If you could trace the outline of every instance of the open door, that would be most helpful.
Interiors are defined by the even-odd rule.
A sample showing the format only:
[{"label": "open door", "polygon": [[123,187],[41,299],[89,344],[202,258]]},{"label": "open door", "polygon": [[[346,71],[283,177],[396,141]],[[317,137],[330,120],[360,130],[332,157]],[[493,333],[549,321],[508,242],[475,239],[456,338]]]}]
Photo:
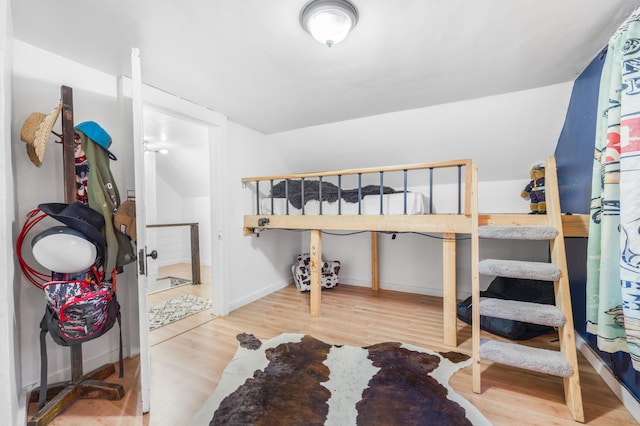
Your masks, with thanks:
[{"label": "open door", "polygon": [[147,247],[150,241],[147,237],[147,207],[152,196],[145,191],[145,180],[146,174],[144,156],[144,125],[143,121],[145,105],[194,120],[208,127],[209,154],[211,171],[210,176],[210,186],[211,246],[212,285],[213,305],[212,310],[215,315],[226,315],[229,311],[227,296],[228,292],[228,268],[225,269],[223,247],[223,213],[225,186],[224,181],[227,166],[224,160],[227,121],[226,117],[207,108],[200,106],[157,89],[142,84],[141,71],[141,62],[139,49],[133,48],[131,54],[132,69],[131,86],[134,156],[134,166],[137,232],[136,239],[138,254],[138,290],[141,400],[144,413],[150,412],[151,391],[150,378],[151,366],[150,362],[148,301],[147,296],[150,280],[147,267],[149,257],[156,258],[155,247]]},{"label": "open door", "polygon": [[138,290],[139,312],[140,344],[140,373],[142,410],[145,414],[150,411],[150,369],[149,346],[149,327],[147,297],[147,257],[146,236],[145,185],[144,152],[143,148],[144,140],[143,111],[141,72],[139,49],[133,48],[131,53],[132,71],[132,103],[134,158],[136,202],[136,240],[138,252]]}]

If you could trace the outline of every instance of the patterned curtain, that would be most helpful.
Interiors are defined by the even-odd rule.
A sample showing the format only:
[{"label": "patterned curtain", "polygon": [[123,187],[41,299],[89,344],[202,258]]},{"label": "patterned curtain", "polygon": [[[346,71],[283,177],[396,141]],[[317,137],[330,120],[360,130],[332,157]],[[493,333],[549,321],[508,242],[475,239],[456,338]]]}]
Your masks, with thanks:
[{"label": "patterned curtain", "polygon": [[629,353],[635,370],[640,372],[640,9],[637,9],[610,39],[600,85],[592,184],[591,213],[588,248],[587,277],[587,331],[597,336],[598,348],[605,352],[625,351]]}]

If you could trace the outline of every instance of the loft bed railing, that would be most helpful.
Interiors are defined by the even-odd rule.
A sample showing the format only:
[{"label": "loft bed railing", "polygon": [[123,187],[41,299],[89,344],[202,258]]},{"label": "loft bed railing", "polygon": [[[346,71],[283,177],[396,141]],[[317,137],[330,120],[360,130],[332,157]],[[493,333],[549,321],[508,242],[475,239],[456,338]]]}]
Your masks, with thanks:
[{"label": "loft bed railing", "polygon": [[[272,223],[269,218],[275,216],[291,216],[289,202],[285,202],[286,208],[284,213],[274,214],[274,198],[289,198],[291,181],[300,180],[300,197],[302,201],[299,216],[341,216],[345,218],[349,216],[343,214],[343,196],[345,178],[350,177],[357,179],[357,201],[357,216],[365,216],[362,211],[363,195],[363,177],[377,180],[379,191],[377,195],[368,195],[368,197],[378,196],[380,201],[378,215],[385,215],[383,200],[387,178],[391,174],[395,183],[399,181],[397,174],[401,174],[401,188],[395,190],[403,194],[402,215],[409,216],[407,209],[407,194],[411,192],[408,184],[410,174],[413,178],[420,171],[427,171],[427,178],[420,181],[418,185],[426,188],[425,192],[428,202],[423,215],[434,215],[434,187],[440,183],[435,180],[434,169],[453,169],[457,177],[457,215],[470,216],[470,204],[469,189],[471,185],[471,159],[417,164],[304,173],[242,178],[244,187],[251,186],[254,191],[254,215],[245,217],[245,233],[254,233],[252,228],[259,227],[276,228],[280,227],[303,228],[301,223],[309,221],[297,219],[293,221],[278,221],[278,225]],[[323,184],[329,176],[337,181],[337,214],[326,214],[323,210]],[[311,215],[305,210],[305,187],[312,182],[318,186],[319,213]],[[284,197],[274,197],[274,185],[284,183]],[[262,211],[261,204],[264,199],[270,199],[270,212]],[[261,192],[265,187],[270,191],[266,195]],[[366,224],[361,222],[359,229]],[[350,226],[345,223],[344,230]],[[279,225],[286,222],[287,226]],[[367,185],[368,188],[376,185]]]}]

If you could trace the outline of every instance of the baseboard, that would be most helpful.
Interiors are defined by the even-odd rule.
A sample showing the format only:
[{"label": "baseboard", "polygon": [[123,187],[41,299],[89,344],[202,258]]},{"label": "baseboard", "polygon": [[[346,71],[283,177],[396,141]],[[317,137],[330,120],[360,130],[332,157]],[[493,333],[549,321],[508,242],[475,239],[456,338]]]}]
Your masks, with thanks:
[{"label": "baseboard", "polygon": [[230,312],[241,307],[258,300],[276,291],[286,287],[293,284],[293,278],[289,278],[288,280],[284,280],[264,288],[259,291],[253,293],[234,301],[229,304],[229,310]]},{"label": "baseboard", "polygon": [[603,379],[607,385],[623,404],[636,421],[640,423],[640,404],[628,390],[620,383],[611,370],[600,358],[597,354],[586,342],[581,336],[576,333],[576,344],[577,348],[583,355],[595,370]]},{"label": "baseboard", "polygon": [[[443,298],[443,291],[442,286],[436,287],[416,286],[385,282],[380,282],[380,289],[395,291],[438,297]],[[371,280],[364,280],[347,278],[340,277],[339,282],[342,284],[363,287],[371,287]],[[470,296],[472,293],[457,291],[457,300],[463,300]]]}]

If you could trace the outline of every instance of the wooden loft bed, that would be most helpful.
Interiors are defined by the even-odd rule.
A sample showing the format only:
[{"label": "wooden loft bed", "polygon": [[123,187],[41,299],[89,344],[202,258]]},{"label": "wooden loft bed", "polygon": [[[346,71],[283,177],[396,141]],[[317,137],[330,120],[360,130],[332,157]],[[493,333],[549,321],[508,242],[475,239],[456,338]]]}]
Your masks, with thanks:
[{"label": "wooden loft bed", "polygon": [[[243,185],[252,187],[254,194],[254,214],[244,216],[244,234],[249,235],[263,229],[284,229],[309,230],[311,236],[309,253],[311,274],[310,315],[316,317],[320,315],[321,297],[322,231],[371,231],[372,289],[376,292],[379,288],[378,249],[378,232],[395,233],[410,232],[439,233],[442,237],[443,263],[443,306],[444,344],[457,347],[456,278],[456,239],[458,234],[471,234],[475,226],[486,224],[504,225],[511,224],[536,224],[544,222],[542,215],[477,214],[477,166],[469,159],[440,162],[369,168],[242,178]],[[434,170],[448,170],[449,175],[457,175],[457,211],[442,213],[433,212]],[[337,214],[326,214],[330,207],[321,207],[326,204],[316,200],[314,209],[305,210],[305,183],[316,183],[318,190],[319,200],[323,200],[322,190],[327,180],[337,180]],[[422,210],[408,211],[407,205],[408,183],[409,174],[428,174],[428,178],[419,187],[423,191],[422,198],[429,205]],[[358,206],[356,214],[346,214],[341,211],[341,194],[344,177],[357,178],[357,192]],[[397,208],[389,215],[390,207],[383,202],[385,177],[402,175],[402,189],[395,196],[401,200],[400,214]],[[588,219],[582,215],[563,216],[564,236],[587,236]],[[288,189],[296,181],[301,182],[300,210],[290,206]],[[381,189],[366,197],[362,196],[362,176],[372,178],[379,177],[379,184],[366,187],[377,186]],[[378,213],[363,212],[360,203],[365,200],[380,200]],[[276,187],[282,188],[284,183],[285,200],[275,200],[271,195]],[[277,211],[276,202],[285,203],[284,211]],[[261,192],[265,186],[269,191],[268,195]]]}]

